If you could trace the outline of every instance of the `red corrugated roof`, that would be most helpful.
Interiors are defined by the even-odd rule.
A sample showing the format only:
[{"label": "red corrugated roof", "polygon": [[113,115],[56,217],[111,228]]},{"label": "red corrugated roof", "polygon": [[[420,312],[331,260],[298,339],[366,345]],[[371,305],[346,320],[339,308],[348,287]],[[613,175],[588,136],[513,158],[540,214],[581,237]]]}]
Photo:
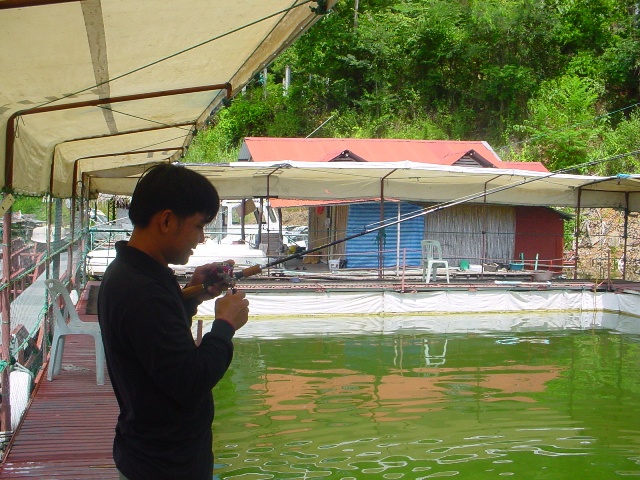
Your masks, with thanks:
[{"label": "red corrugated roof", "polygon": [[284,160],[314,162],[330,161],[342,152],[347,150],[369,162],[385,162],[410,161],[447,166],[452,165],[472,150],[498,168],[507,168],[547,172],[545,166],[538,162],[503,162],[488,144],[482,141],[415,140],[397,139],[312,138],[288,138],[246,137],[245,144],[254,162],[271,162]]},{"label": "red corrugated roof", "polygon": [[513,169],[521,169],[540,172],[550,172],[541,162],[502,162],[503,166],[502,168]]}]

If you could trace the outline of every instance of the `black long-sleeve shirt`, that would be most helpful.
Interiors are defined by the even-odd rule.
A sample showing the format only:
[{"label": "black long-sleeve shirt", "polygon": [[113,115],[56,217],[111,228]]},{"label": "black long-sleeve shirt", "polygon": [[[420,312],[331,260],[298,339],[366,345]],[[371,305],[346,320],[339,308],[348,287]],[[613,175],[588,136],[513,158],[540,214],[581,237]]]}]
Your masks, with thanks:
[{"label": "black long-sleeve shirt", "polygon": [[204,335],[200,345],[196,346],[191,331],[191,319],[197,305],[183,300],[180,288],[171,269],[160,264],[146,254],[118,241],[116,259],[109,265],[101,284],[98,300],[98,312],[110,378],[120,409],[115,435],[113,453],[117,468],[131,480],[211,480],[213,468],[212,435],[211,427],[214,415],[214,405],[211,390],[227,371],[233,355],[233,327],[224,320],[215,320],[210,332]]}]

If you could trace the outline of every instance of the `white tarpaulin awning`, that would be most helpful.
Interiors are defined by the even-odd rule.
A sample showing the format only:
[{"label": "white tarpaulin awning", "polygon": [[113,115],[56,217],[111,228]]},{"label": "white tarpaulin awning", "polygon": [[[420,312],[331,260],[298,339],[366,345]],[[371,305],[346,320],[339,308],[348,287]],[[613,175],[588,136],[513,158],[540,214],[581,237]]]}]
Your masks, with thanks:
[{"label": "white tarpaulin awning", "polygon": [[[73,184],[82,179],[75,173],[78,169],[111,168],[124,165],[140,165],[180,158],[191,139],[194,129],[201,126],[226,97],[232,96],[316,21],[324,10],[310,0],[245,0],[234,2],[203,0],[182,0],[178,2],[147,0],[1,0],[0,5],[0,73],[0,167],[4,173],[1,185],[5,190],[36,195],[50,193],[58,197],[74,196]],[[325,3],[331,8],[334,0]]]},{"label": "white tarpaulin awning", "polygon": [[[289,161],[276,163],[262,162],[239,162],[228,164],[193,164],[187,165],[210,179],[223,198],[270,197],[285,199],[356,200],[364,198],[383,198],[425,202],[485,202],[494,204],[568,207],[597,207],[628,208],[632,211],[640,211],[640,177],[631,176],[624,179],[592,176],[558,174],[510,169],[455,167],[438,166],[409,161],[397,162],[304,162]],[[136,177],[124,178],[117,177],[118,169],[102,171],[84,172],[90,178],[89,187],[96,192],[127,195],[135,187]],[[626,181],[627,188],[617,184]]]}]

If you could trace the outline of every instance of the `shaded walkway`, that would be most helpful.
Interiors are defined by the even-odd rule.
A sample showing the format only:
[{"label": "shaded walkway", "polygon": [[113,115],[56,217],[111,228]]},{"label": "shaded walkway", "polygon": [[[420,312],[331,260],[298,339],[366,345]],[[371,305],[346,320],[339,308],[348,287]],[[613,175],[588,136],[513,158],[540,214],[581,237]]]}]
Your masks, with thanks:
[{"label": "shaded walkway", "polygon": [[112,457],[113,434],[118,412],[117,403],[108,378],[103,386],[96,385],[95,358],[93,339],[87,335],[74,335],[67,338],[63,363],[63,371],[50,382],[46,380],[46,371],[41,372],[42,379],[33,393],[31,402],[19,427],[13,436],[6,457],[0,467],[0,479],[86,479],[117,480],[118,476]]}]

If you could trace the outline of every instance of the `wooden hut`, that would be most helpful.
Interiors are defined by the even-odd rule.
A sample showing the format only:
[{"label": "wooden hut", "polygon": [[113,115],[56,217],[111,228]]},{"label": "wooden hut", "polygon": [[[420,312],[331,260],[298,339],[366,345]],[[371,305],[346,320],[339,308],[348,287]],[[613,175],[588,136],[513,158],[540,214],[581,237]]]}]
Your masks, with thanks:
[{"label": "wooden hut", "polygon": [[[421,216],[420,212],[432,204],[379,197],[345,201],[338,198],[331,202],[298,202],[309,207],[309,248],[319,246],[379,225],[381,221],[390,222],[401,220],[397,225],[338,244],[311,257],[309,261],[340,260],[343,266],[358,268],[394,267],[399,265],[419,266],[421,261],[420,242],[424,239],[438,239],[451,266],[467,263],[515,267],[523,261],[533,267],[547,268],[562,265],[565,215],[548,207],[484,204],[481,199],[443,209]],[[407,140],[398,139],[274,138],[247,137],[239,153],[239,161],[272,162],[288,160],[310,162],[396,162],[405,160],[436,165],[466,168],[507,169],[548,172],[542,163],[504,162],[486,142],[477,141]],[[272,206],[293,204],[272,199]]]}]

